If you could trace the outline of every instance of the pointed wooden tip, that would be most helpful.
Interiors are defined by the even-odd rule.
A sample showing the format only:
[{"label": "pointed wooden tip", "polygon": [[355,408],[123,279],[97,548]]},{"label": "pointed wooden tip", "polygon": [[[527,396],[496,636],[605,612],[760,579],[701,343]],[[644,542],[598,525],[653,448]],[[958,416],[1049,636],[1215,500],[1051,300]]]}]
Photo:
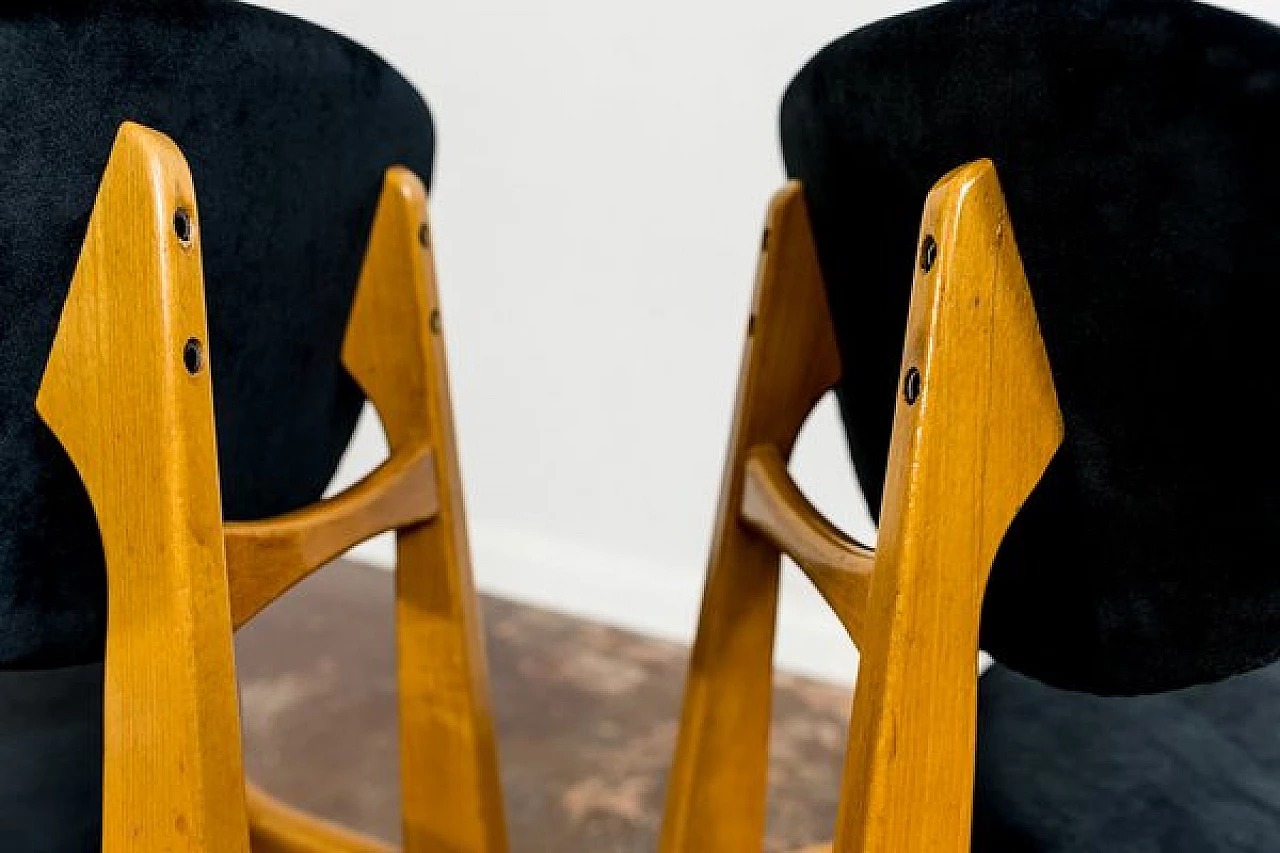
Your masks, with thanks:
[{"label": "pointed wooden tip", "polygon": [[386,172],[349,318],[341,353],[342,363],[373,404],[393,444],[418,437],[419,420],[413,414],[424,405],[428,392],[428,365],[444,358],[437,350],[440,340],[440,317],[432,274],[431,237],[425,185],[411,170],[395,166]]},{"label": "pointed wooden tip", "polygon": [[[999,489],[986,495],[987,545],[994,551],[1009,522],[1033,489],[1063,440],[1064,428],[1047,353],[996,168],[990,160],[980,160],[954,169],[937,183],[926,201],[916,272],[916,288],[906,370],[918,366],[924,376],[919,410],[928,409],[933,395],[935,405],[983,408],[985,466],[988,473],[998,472]],[[940,388],[931,396],[930,387],[943,383],[964,390],[957,395]]]},{"label": "pointed wooden tip", "polygon": [[396,166],[388,169],[385,176],[383,193],[385,198],[387,194],[394,193],[407,205],[414,208],[425,207],[428,195],[425,185],[419,176],[407,167]]},{"label": "pointed wooden tip", "polygon": [[[143,381],[164,382],[161,378],[181,369],[182,344],[192,338],[207,354],[207,339],[194,186],[188,164],[176,144],[162,133],[127,121],[118,129],[96,197],[83,243],[36,400],[37,411],[65,444],[82,416],[88,393],[108,376],[140,375]],[[118,401],[103,399],[102,405],[113,407]]]}]

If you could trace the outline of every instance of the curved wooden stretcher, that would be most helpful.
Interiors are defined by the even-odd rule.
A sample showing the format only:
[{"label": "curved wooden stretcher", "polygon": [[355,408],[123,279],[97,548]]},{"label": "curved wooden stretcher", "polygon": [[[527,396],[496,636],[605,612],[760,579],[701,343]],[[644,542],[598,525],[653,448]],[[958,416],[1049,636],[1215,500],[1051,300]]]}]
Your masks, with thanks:
[{"label": "curved wooden stretcher", "polygon": [[[390,848],[275,802],[243,779],[232,633],[306,576],[358,542],[387,531],[397,532],[396,604],[404,849],[413,853],[503,853],[507,845],[484,653],[473,586],[423,185],[405,169],[388,171],[346,335],[342,359],[381,417],[392,455],[376,472],[344,494],[271,520],[226,524],[221,513],[197,209],[191,175],[177,146],[157,132],[125,124],[108,164],[36,405],[75,463],[96,510],[107,564],[110,625],[106,651],[103,846],[107,853],[236,851],[373,853]],[[1035,314],[993,165],[979,161],[944,176],[926,202],[876,550],[854,543],[810,504],[786,470],[799,427],[842,372],[800,186],[787,185],[770,208],[696,645],[693,652],[662,834],[661,853],[743,853],[763,846],[773,644],[781,555],[793,558],[839,616],[861,655],[835,841],[817,853],[968,853],[972,800],[978,622],[986,580],[1001,537],[1062,441],[1062,422]]]},{"label": "curved wooden stretcher", "polygon": [[127,123],[117,135],[36,405],[70,455],[94,502],[107,562],[110,625],[106,652],[103,847],[109,853],[148,851],[384,851],[387,847],[291,809],[251,786],[245,794],[232,648],[232,632],[301,580],[355,544],[386,531],[397,531],[396,603],[404,847],[407,851],[506,851],[506,838],[482,639],[472,580],[424,187],[412,173],[396,168],[387,173],[344,343],[343,362],[378,411],[391,449],[390,458],[363,482],[337,497],[264,522],[225,523],[221,516],[200,250],[199,221],[190,171],[177,146],[158,132]]}]

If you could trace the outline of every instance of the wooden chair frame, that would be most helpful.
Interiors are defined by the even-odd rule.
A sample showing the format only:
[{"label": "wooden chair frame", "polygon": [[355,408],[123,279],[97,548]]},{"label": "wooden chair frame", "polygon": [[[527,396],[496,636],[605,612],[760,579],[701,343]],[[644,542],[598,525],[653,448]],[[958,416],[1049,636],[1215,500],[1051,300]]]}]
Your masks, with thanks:
[{"label": "wooden chair frame", "polygon": [[293,810],[244,785],[232,633],[300,580],[352,546],[384,531],[397,531],[396,609],[404,850],[504,853],[506,840],[482,637],[472,579],[424,188],[413,174],[397,167],[387,173],[344,343],[343,362],[376,407],[388,436],[391,458],[366,480],[339,496],[269,521],[225,524],[221,513],[199,232],[193,182],[183,155],[167,137],[135,124],[125,124],[113,146],[37,400],[37,410],[65,447],[85,484],[97,517],[107,565],[109,620],[105,665],[103,852],[155,851],[329,851],[375,853],[389,847]]},{"label": "wooden chair frame", "polygon": [[874,551],[848,539],[805,499],[785,468],[798,432],[818,400],[838,382],[841,367],[801,188],[792,182],[776,195],[769,212],[697,637],[692,657],[661,839],[661,853],[739,853],[761,849],[764,841],[773,648],[781,554],[792,557],[836,613],[861,652],[834,844],[816,849],[841,853],[969,853],[972,815],[979,617],[988,574],[1001,539],[1062,441],[1063,427],[1047,357],[994,167],[983,160],[958,169],[938,181],[925,205],[882,508],[879,544]]}]

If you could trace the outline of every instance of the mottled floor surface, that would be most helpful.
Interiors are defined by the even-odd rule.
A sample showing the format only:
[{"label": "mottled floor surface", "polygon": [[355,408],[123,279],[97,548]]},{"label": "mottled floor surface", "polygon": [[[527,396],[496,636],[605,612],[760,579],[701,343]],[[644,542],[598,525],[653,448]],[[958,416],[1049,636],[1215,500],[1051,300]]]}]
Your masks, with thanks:
[{"label": "mottled floor surface", "polygon": [[[681,647],[493,598],[483,602],[509,824],[513,853],[653,853],[687,655]],[[399,836],[390,575],[352,564],[340,564],[325,569],[271,608],[239,635],[239,654],[249,772],[270,791],[289,802],[392,841]],[[784,851],[831,835],[848,703],[845,691],[803,679],[779,676],[776,689],[767,851]]]}]

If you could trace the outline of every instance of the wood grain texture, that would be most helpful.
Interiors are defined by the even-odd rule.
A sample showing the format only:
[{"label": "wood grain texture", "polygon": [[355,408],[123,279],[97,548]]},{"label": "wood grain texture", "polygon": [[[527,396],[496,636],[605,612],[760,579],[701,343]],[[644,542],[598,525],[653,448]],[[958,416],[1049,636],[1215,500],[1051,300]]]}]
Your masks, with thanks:
[{"label": "wood grain texture", "polygon": [[813,846],[806,853],[968,853],[975,747],[978,626],[987,577],[1002,536],[1062,441],[1063,426],[1037,320],[994,168],[982,160],[942,178],[926,202],[921,236],[933,246],[916,273],[882,513],[879,549],[873,552],[849,540],[808,502],[785,469],[795,434],[820,395],[837,381],[840,368],[799,188],[792,183],[775,198],[747,347],[715,537],[664,823],[662,853],[718,853],[761,849],[766,738],[769,716],[768,674],[776,608],[778,550],[791,554],[822,592],[860,647],[861,660],[834,844]]},{"label": "wood grain texture", "polygon": [[749,453],[746,463],[741,519],[794,561],[815,586],[840,619],[853,641],[858,643],[862,634],[875,551],[852,540],[825,518],[803,494],[787,470],[786,463],[775,446],[758,446]]},{"label": "wood grain texture", "polygon": [[734,425],[727,458],[698,630],[688,675],[676,755],[670,775],[660,846],[663,853],[737,853],[760,849],[764,841],[767,752],[770,719],[772,659],[780,567],[779,548],[740,520],[748,455],[756,446],[772,446],[785,461],[807,415],[840,375],[840,366],[800,185],[792,182],[777,194],[771,204],[740,378]]},{"label": "wood grain texture", "polygon": [[430,245],[426,193],[420,181],[408,170],[394,168],[387,173],[344,343],[343,361],[379,413],[393,456],[423,446],[431,448],[435,460],[437,513],[433,521],[400,530],[397,535],[397,635],[405,850],[411,853],[503,853],[508,848],[487,679],[487,665],[472,574],[448,380],[443,332]]},{"label": "wood grain texture", "polygon": [[226,523],[224,533],[230,581],[231,613],[236,629],[300,581],[352,547],[379,534],[432,520],[438,511],[437,474],[433,454],[423,443],[399,451],[363,481],[337,496],[270,520]]},{"label": "wood grain texture", "polygon": [[968,853],[970,846],[976,719],[978,628],[987,577],[1000,541],[1062,441],[1063,424],[1031,297],[994,167],[984,160],[949,173],[930,192],[923,216],[920,245],[936,240],[936,260],[917,266],[904,350],[902,379],[918,371],[918,395],[898,395],[862,660],[856,687],[848,755],[834,850],[838,853]]},{"label": "wood grain texture", "polygon": [[[106,560],[109,616],[105,666],[103,852],[120,853],[143,851],[245,851],[248,841],[217,466],[210,375],[206,364],[191,374],[184,365],[184,348],[193,340],[203,349],[207,337],[198,222],[191,176],[181,153],[167,137],[133,124],[123,125],[113,146],[37,400],[37,410],[70,454],[94,506]],[[175,211],[187,211],[193,230],[185,245],[174,232]]]}]

